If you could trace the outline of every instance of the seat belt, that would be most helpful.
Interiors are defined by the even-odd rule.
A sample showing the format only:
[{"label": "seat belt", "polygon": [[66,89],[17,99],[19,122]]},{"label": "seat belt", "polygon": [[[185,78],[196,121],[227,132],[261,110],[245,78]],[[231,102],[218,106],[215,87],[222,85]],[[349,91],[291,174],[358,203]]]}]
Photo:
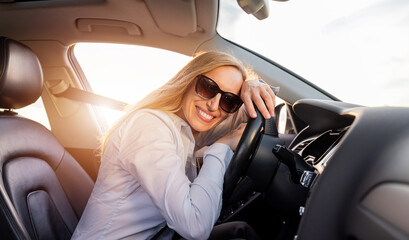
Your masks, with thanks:
[{"label": "seat belt", "polygon": [[114,99],[97,94],[91,92],[76,88],[72,87],[64,81],[61,80],[60,82],[53,86],[49,88],[50,92],[57,97],[61,97],[65,98],[79,102],[110,108],[116,110],[125,112],[131,105]]}]

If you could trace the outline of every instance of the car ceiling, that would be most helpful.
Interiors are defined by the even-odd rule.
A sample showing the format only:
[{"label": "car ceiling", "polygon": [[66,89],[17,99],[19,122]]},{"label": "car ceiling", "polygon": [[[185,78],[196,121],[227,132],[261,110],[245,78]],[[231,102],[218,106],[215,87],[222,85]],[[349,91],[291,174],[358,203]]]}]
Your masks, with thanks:
[{"label": "car ceiling", "polygon": [[0,4],[0,31],[2,35],[22,41],[57,41],[66,46],[79,42],[107,42],[143,45],[168,49],[190,55],[196,51],[202,43],[216,35],[216,26],[218,7],[218,1],[200,0],[191,1],[181,0],[170,1],[165,0],[57,0],[6,2],[2,0]]}]

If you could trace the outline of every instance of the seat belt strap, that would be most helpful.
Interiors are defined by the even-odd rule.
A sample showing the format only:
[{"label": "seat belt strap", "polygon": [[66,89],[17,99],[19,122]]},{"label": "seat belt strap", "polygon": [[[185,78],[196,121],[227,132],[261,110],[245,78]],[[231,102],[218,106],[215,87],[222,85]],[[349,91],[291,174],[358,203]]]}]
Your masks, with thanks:
[{"label": "seat belt strap", "polygon": [[53,87],[49,89],[53,95],[57,97],[61,97],[76,101],[109,108],[116,110],[122,111],[126,111],[126,109],[132,105],[110,98],[97,94],[69,86],[65,86],[62,90],[60,85],[58,88]]}]

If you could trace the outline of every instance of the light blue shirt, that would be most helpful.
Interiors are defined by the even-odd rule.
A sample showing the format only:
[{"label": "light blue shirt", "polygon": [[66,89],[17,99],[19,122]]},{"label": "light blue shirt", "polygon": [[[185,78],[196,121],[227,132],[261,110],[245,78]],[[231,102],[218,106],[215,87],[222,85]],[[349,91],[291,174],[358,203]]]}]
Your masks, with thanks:
[{"label": "light blue shirt", "polygon": [[213,144],[204,152],[203,165],[198,175],[193,162],[193,154],[195,146],[195,141],[189,125],[176,115],[154,110],[139,110],[125,121],[112,135],[106,149],[100,168],[98,178],[85,210],[71,239],[148,239],[152,237],[166,224],[187,239],[207,239],[221,211],[223,182],[224,174],[233,154],[229,146],[219,143]]}]

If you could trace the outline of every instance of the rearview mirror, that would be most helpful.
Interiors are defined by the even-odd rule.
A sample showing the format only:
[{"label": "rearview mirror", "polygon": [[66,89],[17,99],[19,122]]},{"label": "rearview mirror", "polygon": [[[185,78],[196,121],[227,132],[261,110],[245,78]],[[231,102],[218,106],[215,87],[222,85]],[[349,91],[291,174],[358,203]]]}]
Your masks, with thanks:
[{"label": "rearview mirror", "polygon": [[[251,14],[257,18],[257,19],[262,20],[268,17],[269,15],[269,0],[237,0],[237,1],[239,5],[247,14]],[[289,0],[287,0],[274,0],[272,1],[285,2]]]},{"label": "rearview mirror", "polygon": [[251,14],[260,20],[267,18],[269,15],[269,5],[268,0],[237,0],[237,1],[239,5],[247,14]]}]

